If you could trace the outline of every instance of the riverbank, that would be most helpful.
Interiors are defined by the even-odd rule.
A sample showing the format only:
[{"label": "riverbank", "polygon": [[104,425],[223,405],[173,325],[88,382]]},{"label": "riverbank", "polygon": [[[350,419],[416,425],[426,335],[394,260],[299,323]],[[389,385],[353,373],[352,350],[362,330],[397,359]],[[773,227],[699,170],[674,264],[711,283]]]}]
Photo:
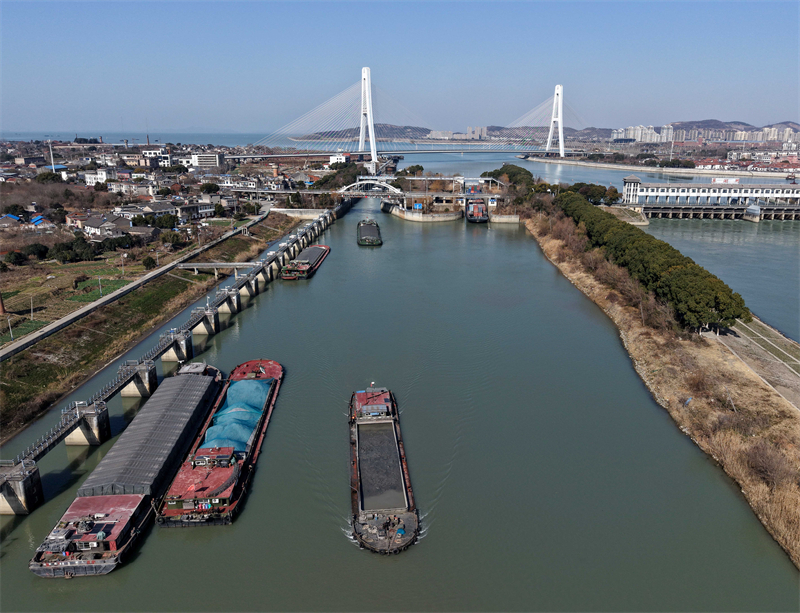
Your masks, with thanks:
[{"label": "riverbank", "polygon": [[[184,308],[193,303],[225,278],[222,274],[219,279],[208,273],[194,275],[189,271],[177,270],[152,281],[113,303],[100,307],[78,322],[73,323],[22,351],[3,362],[3,385],[0,389],[0,426],[3,443],[28,425],[77,386],[98,372]],[[232,237],[205,252],[204,257],[211,261],[248,261],[263,251],[270,241],[286,234],[298,224],[297,220],[278,214],[271,214],[267,219],[251,227],[248,234]]]},{"label": "riverbank", "polygon": [[779,394],[740,359],[715,339],[697,338],[680,339],[670,330],[659,331],[643,325],[640,310],[624,305],[624,299],[618,292],[595,278],[578,257],[565,248],[565,242],[541,231],[537,220],[527,220],[525,226],[537,241],[546,257],[579,289],[602,309],[614,322],[635,369],[658,403],[667,410],[677,425],[737,483],[750,506],[771,535],[787,553],[794,564],[800,569],[800,488],[797,483],[800,472],[800,411]]},{"label": "riverbank", "polygon": [[768,172],[713,170],[690,168],[667,168],[643,166],[572,160],[568,160],[557,158],[545,158],[533,156],[526,156],[524,160],[552,164],[556,164],[594,168],[609,170],[617,170],[644,173],[659,173],[684,176],[689,175],[715,177],[739,177],[773,179],[784,179],[791,173],[785,172]]}]

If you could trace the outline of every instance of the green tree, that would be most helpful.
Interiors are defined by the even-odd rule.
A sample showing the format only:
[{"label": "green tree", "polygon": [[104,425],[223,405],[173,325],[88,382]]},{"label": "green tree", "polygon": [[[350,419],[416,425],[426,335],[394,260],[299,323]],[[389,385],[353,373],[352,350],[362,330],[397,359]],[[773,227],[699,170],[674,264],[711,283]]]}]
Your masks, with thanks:
[{"label": "green tree", "polygon": [[205,183],[200,186],[201,193],[211,194],[219,192],[220,188],[219,185],[212,183]]},{"label": "green tree", "polygon": [[94,190],[98,192],[107,192],[108,188],[107,183],[103,182],[99,182],[94,184]]},{"label": "green tree", "polygon": [[23,217],[25,213],[24,209],[21,205],[17,204],[11,204],[3,207],[3,213],[6,214],[14,215],[18,217]]},{"label": "green tree", "polygon": [[62,182],[62,178],[60,173],[50,172],[43,172],[38,174],[35,178],[35,182],[42,184],[57,183]]},{"label": "green tree", "polygon": [[226,211],[225,212],[225,207],[220,203],[215,203],[214,213],[216,217],[225,217]]},{"label": "green tree", "polygon": [[150,256],[146,256],[142,261],[142,263],[146,270],[150,270],[155,269],[157,265],[155,259]]},{"label": "green tree", "polygon": [[48,247],[39,243],[32,243],[24,247],[22,251],[25,255],[30,256],[34,256],[37,260],[41,260],[45,259],[48,253],[49,249]]},{"label": "green tree", "polygon": [[167,228],[165,229],[173,228],[177,226],[179,222],[179,218],[175,215],[167,214],[155,218],[155,226],[159,228]]},{"label": "green tree", "polygon": [[172,194],[172,190],[168,187],[163,187],[158,190],[158,195],[163,196],[168,196]]},{"label": "green tree", "polygon": [[606,191],[604,199],[607,204],[613,204],[619,201],[621,197],[621,195],[615,187],[610,186]]},{"label": "green tree", "polygon": [[172,231],[165,231],[160,234],[160,239],[163,244],[167,244],[176,245],[181,243],[181,236],[178,232]]},{"label": "green tree", "polygon": [[16,251],[12,251],[5,255],[4,261],[9,264],[16,266],[21,266],[28,260],[23,254]]}]

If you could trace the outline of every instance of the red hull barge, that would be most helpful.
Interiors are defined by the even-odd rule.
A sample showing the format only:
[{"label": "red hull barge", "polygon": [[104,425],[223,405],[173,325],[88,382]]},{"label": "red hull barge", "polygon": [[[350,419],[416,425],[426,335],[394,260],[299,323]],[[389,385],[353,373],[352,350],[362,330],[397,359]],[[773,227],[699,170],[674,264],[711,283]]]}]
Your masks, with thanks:
[{"label": "red hull barge", "polygon": [[232,372],[219,402],[206,421],[181,468],[170,486],[158,511],[157,522],[164,527],[193,527],[230,524],[240,509],[255,470],[255,465],[263,443],[284,373],[283,367],[278,362],[267,360],[252,360],[236,367]]},{"label": "red hull barge", "polygon": [[281,270],[281,279],[286,280],[308,279],[312,277],[321,264],[330,252],[331,248],[326,245],[312,245],[300,252],[297,257],[286,265]]},{"label": "red hull barge", "polygon": [[353,536],[362,547],[377,553],[388,554],[398,553],[406,549],[416,541],[419,533],[419,519],[413,495],[399,422],[399,415],[395,398],[387,388],[371,387],[353,393],[350,405],[351,483],[351,497]]}]

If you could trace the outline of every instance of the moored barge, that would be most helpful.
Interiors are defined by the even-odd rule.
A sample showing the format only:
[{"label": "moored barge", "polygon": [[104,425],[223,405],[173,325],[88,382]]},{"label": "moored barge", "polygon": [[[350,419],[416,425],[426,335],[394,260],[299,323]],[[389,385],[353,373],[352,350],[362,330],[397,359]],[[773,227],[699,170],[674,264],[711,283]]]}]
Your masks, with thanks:
[{"label": "moored barge", "polygon": [[358,223],[357,230],[357,241],[359,246],[378,246],[382,245],[382,239],[380,229],[376,221],[371,219],[364,219]]},{"label": "moored barge", "polygon": [[312,277],[330,251],[330,247],[325,245],[312,245],[300,252],[296,258],[292,260],[281,269],[281,279],[286,280],[308,279]]},{"label": "moored barge", "polygon": [[482,199],[466,204],[466,221],[473,223],[485,223],[489,221],[488,211]]},{"label": "moored barge", "polygon": [[164,380],[77,492],[77,497],[37,550],[29,565],[30,570],[39,576],[49,578],[98,575],[110,573],[127,557],[153,517],[154,507],[203,422],[219,395],[222,377],[218,370],[204,364],[188,364],[175,375]]},{"label": "moored barge", "polygon": [[351,496],[353,536],[361,546],[374,552],[386,554],[399,553],[414,543],[419,535],[419,518],[413,495],[399,423],[399,416],[395,398],[388,389],[381,387],[369,387],[364,390],[354,392],[351,399],[349,416],[351,453]]},{"label": "moored barge", "polygon": [[157,522],[164,527],[188,527],[230,524],[240,508],[250,483],[277,397],[283,376],[283,368],[279,363],[269,360],[252,360],[239,365],[232,371],[220,400],[205,423],[158,509]]}]

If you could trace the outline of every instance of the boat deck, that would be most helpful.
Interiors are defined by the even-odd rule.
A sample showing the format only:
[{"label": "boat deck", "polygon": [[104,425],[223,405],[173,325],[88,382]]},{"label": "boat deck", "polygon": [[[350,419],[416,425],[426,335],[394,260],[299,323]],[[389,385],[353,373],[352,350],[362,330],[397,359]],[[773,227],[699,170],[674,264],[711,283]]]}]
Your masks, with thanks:
[{"label": "boat deck", "polygon": [[381,423],[358,424],[358,449],[361,480],[361,508],[366,511],[385,509],[407,509],[402,469],[398,453],[398,447],[394,432],[394,422],[388,421]]}]

